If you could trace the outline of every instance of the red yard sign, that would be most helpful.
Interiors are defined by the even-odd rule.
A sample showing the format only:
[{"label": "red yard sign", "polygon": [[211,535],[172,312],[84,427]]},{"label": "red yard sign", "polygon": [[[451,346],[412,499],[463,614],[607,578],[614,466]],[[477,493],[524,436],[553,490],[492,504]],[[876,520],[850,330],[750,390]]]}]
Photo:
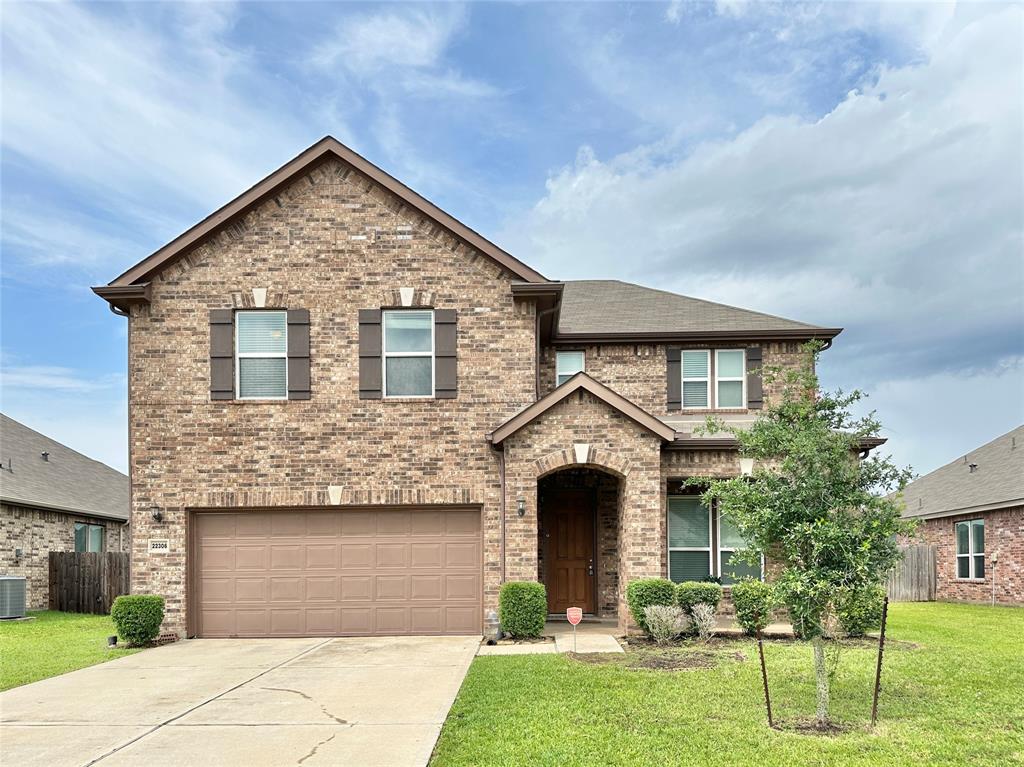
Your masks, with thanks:
[{"label": "red yard sign", "polygon": [[574,626],[578,625],[581,621],[583,616],[582,608],[576,607],[571,607],[566,609],[566,616],[569,623]]}]

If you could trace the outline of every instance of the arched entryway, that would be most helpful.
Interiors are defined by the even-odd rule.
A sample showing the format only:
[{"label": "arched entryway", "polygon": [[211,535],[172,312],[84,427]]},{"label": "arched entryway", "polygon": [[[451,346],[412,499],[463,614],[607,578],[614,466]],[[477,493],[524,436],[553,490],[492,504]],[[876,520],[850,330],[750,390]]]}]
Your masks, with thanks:
[{"label": "arched entryway", "polygon": [[581,607],[585,613],[601,617],[616,617],[618,608],[620,528],[619,511],[621,506],[623,479],[602,468],[575,465],[553,471],[539,478],[537,484],[538,531],[537,547],[538,578],[547,588],[549,614],[564,614],[566,607]]}]

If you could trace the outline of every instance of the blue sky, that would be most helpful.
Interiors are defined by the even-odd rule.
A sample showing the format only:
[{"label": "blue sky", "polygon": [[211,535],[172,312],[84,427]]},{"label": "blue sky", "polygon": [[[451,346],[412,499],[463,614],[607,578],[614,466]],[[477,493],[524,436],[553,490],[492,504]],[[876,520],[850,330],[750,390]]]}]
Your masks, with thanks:
[{"label": "blue sky", "polygon": [[2,406],[5,413],[118,468],[126,468],[125,324],[90,293],[326,134],[332,134],[551,278],[620,278],[846,330],[823,358],[822,376],[829,387],[863,388],[881,415],[894,457],[924,473],[1024,421],[1024,149],[1021,7],[1009,4],[672,2],[621,4],[114,4],[7,3],[2,14]]}]

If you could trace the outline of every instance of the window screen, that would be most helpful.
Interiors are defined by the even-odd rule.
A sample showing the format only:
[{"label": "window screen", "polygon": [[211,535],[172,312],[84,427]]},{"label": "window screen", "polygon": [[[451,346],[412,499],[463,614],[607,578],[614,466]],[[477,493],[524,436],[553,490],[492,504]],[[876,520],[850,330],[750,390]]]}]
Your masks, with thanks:
[{"label": "window screen", "polygon": [[287,399],[287,313],[282,311],[251,311],[236,313],[236,352],[237,390],[239,399]]}]

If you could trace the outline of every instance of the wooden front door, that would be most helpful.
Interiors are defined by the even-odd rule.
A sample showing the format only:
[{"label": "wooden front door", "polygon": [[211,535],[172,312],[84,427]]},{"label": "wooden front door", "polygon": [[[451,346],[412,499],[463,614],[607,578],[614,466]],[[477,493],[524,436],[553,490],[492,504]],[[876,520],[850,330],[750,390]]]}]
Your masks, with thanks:
[{"label": "wooden front door", "polygon": [[593,493],[585,491],[561,491],[550,494],[545,500],[545,524],[547,539],[545,565],[549,613],[564,613],[567,607],[581,607],[585,613],[595,613],[595,514]]}]

